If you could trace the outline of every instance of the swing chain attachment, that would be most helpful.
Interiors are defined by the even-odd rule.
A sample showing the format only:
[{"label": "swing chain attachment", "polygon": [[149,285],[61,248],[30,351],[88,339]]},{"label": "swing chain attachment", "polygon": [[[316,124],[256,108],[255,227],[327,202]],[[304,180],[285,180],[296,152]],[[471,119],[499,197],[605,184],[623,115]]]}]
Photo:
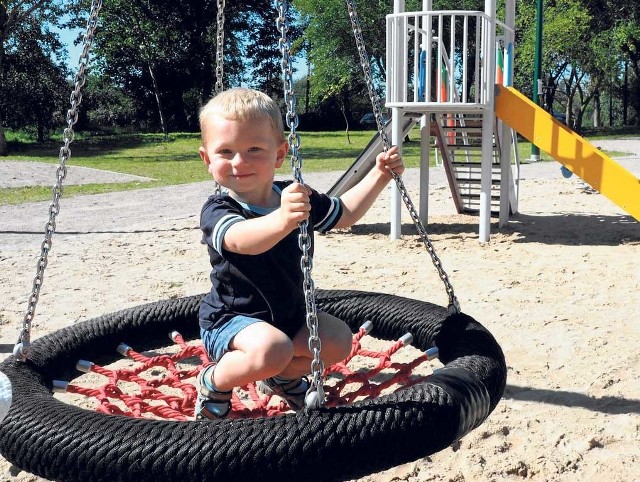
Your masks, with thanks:
[{"label": "swing chain attachment", "polygon": [[[215,87],[215,95],[220,94],[224,89],[224,29],[225,17],[224,13],[225,9],[225,0],[217,0],[217,17],[216,22],[217,26],[216,33],[216,67],[215,74],[216,78]],[[222,191],[220,184],[214,180],[214,195],[221,195]]]},{"label": "swing chain attachment", "polygon": [[[317,309],[315,297],[315,286],[311,275],[312,269],[312,244],[308,220],[299,223],[300,232],[298,242],[302,253],[300,263],[303,276],[303,291],[305,299],[306,315],[306,322],[309,333],[308,347],[313,356],[311,364],[311,378],[310,385],[305,398],[305,404],[307,408],[318,408],[324,405],[325,397],[323,382],[324,365],[321,359],[321,341],[319,335]],[[289,129],[288,142],[291,154],[291,168],[295,182],[303,184],[302,169],[303,161],[299,154],[300,142],[300,137],[296,130],[298,126],[298,116],[296,112],[296,100],[294,89],[292,63],[290,59],[290,52],[291,46],[288,37],[288,0],[277,0],[278,12],[277,27],[280,32],[279,46],[282,54],[282,67],[284,94],[284,99],[287,107],[286,124]]]},{"label": "swing chain attachment", "polygon": [[[346,0],[350,20],[364,76],[376,121],[377,126],[385,153],[391,146],[390,142],[385,129],[382,115],[381,102],[374,85],[370,62],[361,28],[355,0]],[[443,283],[449,299],[448,314],[455,314],[460,313],[461,309],[453,288],[432,243],[429,238],[425,227],[412,201],[401,177],[395,171],[390,172],[419,235],[424,244]]]},{"label": "swing chain attachment", "polygon": [[41,245],[41,253],[37,265],[37,270],[33,283],[32,292],[28,300],[28,306],[22,324],[22,329],[17,342],[12,353],[16,359],[23,362],[27,360],[30,343],[31,325],[34,318],[41,288],[44,280],[44,275],[48,262],[48,255],[52,246],[52,238],[56,228],[56,218],[60,210],[59,202],[63,194],[63,183],[67,173],[66,163],[71,156],[70,144],[74,141],[74,132],[73,127],[77,122],[79,113],[78,109],[82,100],[82,91],[87,79],[86,69],[89,61],[89,53],[94,37],[94,33],[97,26],[98,15],[102,6],[102,0],[93,0],[83,42],[83,48],[79,60],[78,70],[76,74],[74,88],[70,96],[70,108],[67,112],[66,118],[67,126],[63,132],[63,139],[64,143],[59,152],[59,165],[56,171],[56,182],[52,189],[52,200],[49,207],[49,219],[45,227],[45,237]]}]

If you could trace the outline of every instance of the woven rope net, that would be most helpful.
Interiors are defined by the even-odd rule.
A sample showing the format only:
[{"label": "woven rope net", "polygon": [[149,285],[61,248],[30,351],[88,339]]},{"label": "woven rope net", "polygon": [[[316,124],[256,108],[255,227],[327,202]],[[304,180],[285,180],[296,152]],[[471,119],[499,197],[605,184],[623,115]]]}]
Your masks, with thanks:
[{"label": "woven rope net", "polygon": [[[195,381],[199,372],[210,362],[201,342],[187,343],[179,332],[171,332],[170,337],[175,344],[165,350],[141,353],[122,343],[116,348],[124,358],[109,368],[81,359],[76,365],[79,371],[88,373],[70,383],[55,380],[54,385],[57,396],[68,402],[94,406],[98,412],[109,414],[183,421],[193,419],[197,392]],[[385,341],[386,346],[369,347],[381,341],[366,336],[372,327],[365,323],[353,337],[351,353],[344,361],[333,365],[325,370],[327,406],[336,406],[376,397],[389,392],[403,389],[425,380],[432,372],[438,349],[421,352],[409,346],[412,338],[408,333],[395,342]],[[263,395],[253,383],[235,389],[232,398],[232,409],[228,418],[251,418],[275,416],[291,411],[285,401],[276,396]],[[400,350],[407,352],[404,356],[397,356]],[[60,393],[78,395],[76,399]]]}]

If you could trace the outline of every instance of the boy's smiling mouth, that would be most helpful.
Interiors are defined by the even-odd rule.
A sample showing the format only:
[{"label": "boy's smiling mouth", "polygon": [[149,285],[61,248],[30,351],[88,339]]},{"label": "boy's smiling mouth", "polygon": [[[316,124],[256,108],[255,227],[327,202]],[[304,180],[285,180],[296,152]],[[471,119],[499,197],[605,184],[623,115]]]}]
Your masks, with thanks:
[{"label": "boy's smiling mouth", "polygon": [[231,177],[237,179],[242,179],[247,178],[253,175],[252,173],[239,173],[235,174],[232,174]]}]

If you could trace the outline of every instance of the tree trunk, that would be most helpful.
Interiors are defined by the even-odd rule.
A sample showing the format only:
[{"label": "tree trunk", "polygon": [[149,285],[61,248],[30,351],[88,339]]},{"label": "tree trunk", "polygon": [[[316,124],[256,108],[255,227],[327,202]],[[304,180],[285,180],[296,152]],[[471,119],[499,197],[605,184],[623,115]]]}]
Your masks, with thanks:
[{"label": "tree trunk", "polygon": [[575,116],[573,124],[572,129],[578,132],[582,127],[584,115],[585,101],[584,96],[585,98],[580,82],[579,78],[576,83],[576,87],[572,99],[572,103],[578,96],[577,108],[575,111]]},{"label": "tree trunk", "polygon": [[8,153],[8,147],[4,130],[1,120],[0,121],[0,156],[6,156]]},{"label": "tree trunk", "polygon": [[635,93],[631,97],[631,104],[635,111],[635,125],[640,125],[640,77],[638,77],[640,74],[640,66],[637,60],[631,63],[634,76]]},{"label": "tree trunk", "polygon": [[346,132],[347,144],[351,144],[349,128],[349,123],[348,118],[346,114],[346,110],[344,102],[340,102],[340,109],[345,120],[346,128]]},{"label": "tree trunk", "polygon": [[596,92],[593,99],[594,103],[593,116],[593,123],[594,127],[600,127],[601,125],[601,104],[600,93]]},{"label": "tree trunk", "polygon": [[158,108],[159,115],[161,127],[165,140],[168,136],[168,131],[164,117],[163,108],[160,92],[157,80],[151,62],[148,62],[148,67],[152,81],[153,85],[155,98]]},{"label": "tree trunk", "polygon": [[[6,2],[0,2],[0,84],[4,84],[4,76],[5,68],[4,70],[5,51],[4,47],[5,41],[5,34],[8,30],[7,20],[8,22],[6,3]],[[0,104],[0,156],[4,156],[8,154],[8,147],[4,130],[3,121],[3,106]]]},{"label": "tree trunk", "polygon": [[37,142],[42,144],[45,140],[45,131],[44,124],[41,119],[37,119]]},{"label": "tree trunk", "polygon": [[573,113],[573,106],[574,94],[570,91],[567,96],[567,104],[565,112],[566,122],[567,126],[571,127],[575,127],[575,122],[574,124],[572,117],[573,119],[572,111]]},{"label": "tree trunk", "polygon": [[544,107],[548,112],[553,113],[554,109],[553,108],[555,98],[556,86],[555,81],[552,75],[550,74],[547,80],[547,83],[543,91],[544,95],[543,94],[544,102]]},{"label": "tree trunk", "polygon": [[306,52],[307,66],[306,84],[305,95],[305,113],[309,113],[310,99],[310,83],[311,65],[310,60],[308,54],[308,52]]},{"label": "tree trunk", "polygon": [[629,61],[625,60],[624,65],[624,74],[623,97],[623,118],[622,125],[625,126],[629,123],[627,122],[628,118],[628,62]]},{"label": "tree trunk", "polygon": [[577,110],[572,128],[574,131],[578,132],[581,130],[583,121],[584,112],[580,106]]},{"label": "tree trunk", "polygon": [[569,75],[569,78],[563,80],[565,87],[565,93],[567,100],[566,108],[565,112],[566,120],[566,125],[573,128],[572,117],[573,105],[575,93],[575,88],[574,90],[573,84],[575,77],[573,70]]}]

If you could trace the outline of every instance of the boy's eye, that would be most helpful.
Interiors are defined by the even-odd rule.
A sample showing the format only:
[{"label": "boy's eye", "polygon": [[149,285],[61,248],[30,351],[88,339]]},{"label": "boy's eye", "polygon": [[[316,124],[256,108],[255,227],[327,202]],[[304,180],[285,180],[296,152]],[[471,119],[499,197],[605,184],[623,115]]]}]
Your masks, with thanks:
[{"label": "boy's eye", "polygon": [[261,150],[261,148],[256,146],[254,146],[249,148],[249,152],[256,152]]}]

